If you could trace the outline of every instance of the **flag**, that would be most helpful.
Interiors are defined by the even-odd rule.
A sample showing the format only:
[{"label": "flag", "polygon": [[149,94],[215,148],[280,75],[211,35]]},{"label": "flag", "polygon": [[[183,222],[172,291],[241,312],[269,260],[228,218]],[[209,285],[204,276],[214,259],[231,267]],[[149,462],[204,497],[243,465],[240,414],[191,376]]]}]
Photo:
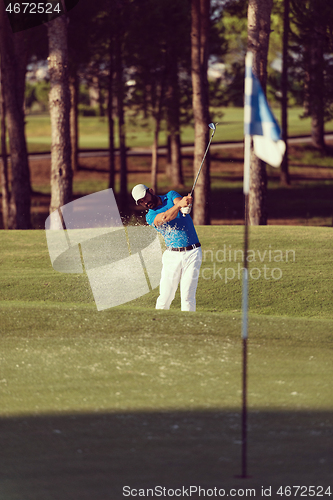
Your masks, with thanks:
[{"label": "flag", "polygon": [[245,136],[253,136],[254,151],[257,157],[274,167],[280,167],[286,147],[285,143],[281,139],[281,132],[278,124],[268,104],[264,93],[258,80],[252,71],[252,53],[248,52],[246,57],[245,72],[245,96],[244,119],[244,132]]}]

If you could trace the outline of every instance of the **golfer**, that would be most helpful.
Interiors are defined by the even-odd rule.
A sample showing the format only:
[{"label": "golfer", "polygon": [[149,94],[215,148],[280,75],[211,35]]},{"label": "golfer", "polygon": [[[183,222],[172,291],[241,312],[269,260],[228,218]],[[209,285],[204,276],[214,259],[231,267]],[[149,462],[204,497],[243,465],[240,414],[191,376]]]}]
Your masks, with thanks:
[{"label": "golfer", "polygon": [[156,309],[169,309],[174,298],[179,282],[181,295],[181,311],[196,311],[196,292],[202,258],[201,244],[199,242],[190,213],[193,199],[190,195],[183,197],[173,190],[164,195],[156,196],[153,190],[142,184],[137,184],[132,191],[132,195],[137,204],[149,210],[146,216],[147,223],[152,226],[163,235],[167,248],[162,257],[162,269],[160,285],[160,294],[156,303]]}]

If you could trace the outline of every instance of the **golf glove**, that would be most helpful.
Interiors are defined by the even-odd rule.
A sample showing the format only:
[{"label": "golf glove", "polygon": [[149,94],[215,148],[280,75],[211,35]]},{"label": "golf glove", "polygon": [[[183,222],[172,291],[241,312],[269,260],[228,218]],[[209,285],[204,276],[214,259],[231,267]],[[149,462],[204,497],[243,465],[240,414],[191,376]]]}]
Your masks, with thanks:
[{"label": "golf glove", "polygon": [[183,215],[186,215],[190,213],[192,208],[192,205],[189,205],[189,206],[181,208],[181,211]]}]

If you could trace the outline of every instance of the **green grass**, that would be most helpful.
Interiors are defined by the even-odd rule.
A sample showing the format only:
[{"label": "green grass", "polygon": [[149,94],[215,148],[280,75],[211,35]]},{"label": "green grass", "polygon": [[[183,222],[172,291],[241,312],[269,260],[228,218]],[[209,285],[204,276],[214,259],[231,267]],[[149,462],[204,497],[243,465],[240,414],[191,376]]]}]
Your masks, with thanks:
[{"label": "green grass", "polygon": [[[10,388],[2,402],[2,412],[6,414],[73,410],[149,408],[203,408],[236,406],[238,399],[240,331],[241,327],[241,259],[243,227],[199,227],[204,256],[198,288],[196,316],[179,312],[179,294],[175,299],[170,312],[154,310],[158,290],[122,306],[97,313],[87,276],[56,273],[50,265],[44,231],[1,232],[1,286],[2,378],[9,381]],[[330,261],[332,241],[331,230],[326,228],[262,227],[251,228],[250,243],[251,254],[250,273],[250,332],[254,363],[252,370],[253,384],[257,385],[264,374],[259,391],[249,399],[254,407],[292,407],[295,402],[305,408],[317,407],[326,408],[332,405],[328,380],[331,375],[327,342],[332,341],[333,325],[331,309],[333,271]],[[221,363],[229,375],[222,402],[217,391]],[[119,386],[120,394],[104,392],[111,379],[113,388]],[[283,387],[275,387],[275,380],[280,380],[280,367],[285,374]],[[25,397],[37,383],[38,398]],[[87,396],[84,400],[79,382],[82,377]],[[64,389],[70,380],[74,382],[68,393]],[[297,373],[293,373],[295,360],[300,363]],[[135,381],[138,376],[143,390],[139,390]],[[291,396],[292,391],[303,395],[296,399]],[[317,395],[317,381],[324,380]],[[309,361],[314,352],[318,363]],[[268,373],[265,359],[271,359]],[[271,393],[272,385],[276,390],[273,399]],[[98,380],[99,390],[93,391]],[[314,382],[305,390],[310,379]],[[303,377],[309,369],[309,377]]]},{"label": "green grass", "polygon": [[[7,305],[1,310],[2,332],[1,349],[2,415],[32,415],[53,413],[155,410],[195,410],[238,408],[240,401],[241,345],[240,336],[241,326],[239,315],[197,313],[194,321],[189,314],[148,311],[137,308],[124,309],[99,313],[87,307],[55,306],[46,305],[42,308],[35,304],[26,305],[18,303],[14,309]],[[249,407],[253,410],[332,410],[331,380],[332,376],[331,353],[333,327],[332,321],[301,318],[265,318],[253,315],[250,322],[249,362]]]},{"label": "green grass", "polygon": [[[252,277],[250,281],[250,311],[254,314],[265,315],[332,319],[331,306],[333,270],[330,261],[333,235],[331,228],[265,226],[250,228],[250,242],[249,269]],[[3,231],[0,245],[1,255],[1,277],[0,297],[3,304],[14,304],[17,300],[29,303],[73,305],[80,304],[85,307],[95,307],[89,283],[86,275],[72,275],[55,272],[50,263],[44,231]],[[241,297],[241,278],[243,239],[243,226],[201,226],[198,230],[203,249],[203,261],[200,272],[199,291],[197,299],[198,311],[205,312],[231,313],[240,311]],[[122,307],[126,308],[134,307],[153,308],[158,294],[158,289]],[[174,300],[173,309],[179,309],[178,299]]]},{"label": "green grass", "polygon": [[[229,108],[211,109],[213,119],[215,112],[216,120],[220,122],[214,138],[214,142],[243,141],[243,108]],[[80,133],[79,145],[80,149],[102,149],[108,147],[108,124],[106,118],[94,117],[79,117],[79,135]],[[27,115],[26,120],[26,132],[29,152],[34,152],[49,151],[51,143],[51,129],[50,120],[48,115]],[[153,140],[153,125],[152,120],[146,121],[137,117],[134,125],[129,113],[127,121],[127,128],[126,143],[129,148],[140,147],[151,147]],[[309,135],[311,130],[310,119],[299,119],[302,112],[302,108],[291,108],[289,111],[289,136]],[[182,142],[185,144],[194,142],[194,130],[193,125],[188,125],[183,127],[182,132]],[[162,130],[160,136],[160,145],[166,145],[166,132]],[[326,124],[326,131],[333,131],[333,121]],[[279,109],[273,110],[279,120]],[[118,140],[115,136],[115,142],[117,148],[118,146]],[[222,113],[223,115],[222,120],[218,115]]]},{"label": "green grass", "polygon": [[332,353],[333,335],[332,302],[331,229],[300,227],[253,227],[250,231],[250,248],[254,253],[250,268],[280,268],[282,273],[280,280],[250,279],[250,306],[248,351],[249,472],[252,477],[245,482],[234,477],[240,473],[240,427],[242,347],[241,334],[241,284],[238,278],[238,260],[232,252],[243,248],[243,227],[197,227],[204,253],[202,272],[209,279],[199,278],[196,313],[181,313],[178,294],[170,311],[154,310],[157,290],[130,303],[100,312],[96,309],[86,275],[61,274],[51,268],[44,231],[2,231],[0,243],[0,388],[1,392],[0,433],[2,448],[0,463],[5,478],[0,485],[0,496],[7,500],[120,499],[124,484],[135,488],[152,487],[159,484],[170,488],[194,484],[214,488],[256,488],[259,497],[262,486],[274,488],[271,499],[282,498],[276,494],[278,487],[296,484],[328,486],[331,477],[332,381]]},{"label": "green grass", "polygon": [[306,166],[311,166],[313,165],[319,167],[327,167],[332,168],[332,152],[328,155],[323,154],[321,151],[317,150],[310,145],[304,145],[296,151],[290,155],[289,160],[290,164],[297,166],[297,165]]},{"label": "green grass", "polygon": [[[276,180],[269,183],[269,188],[267,200],[268,220],[269,224],[289,223],[293,225],[316,226],[321,226],[332,227],[332,182],[306,182],[287,188],[280,186]],[[222,178],[213,184],[211,201],[212,215],[223,220],[237,219],[243,222],[243,213],[244,209],[242,182],[226,183]]]}]

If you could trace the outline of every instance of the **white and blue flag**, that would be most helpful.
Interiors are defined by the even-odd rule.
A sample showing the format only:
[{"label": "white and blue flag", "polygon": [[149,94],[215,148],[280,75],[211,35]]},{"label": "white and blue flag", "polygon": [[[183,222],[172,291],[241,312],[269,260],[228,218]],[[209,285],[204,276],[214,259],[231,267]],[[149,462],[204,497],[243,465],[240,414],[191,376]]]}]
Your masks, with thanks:
[{"label": "white and blue flag", "polygon": [[252,71],[252,53],[248,52],[246,57],[245,72],[245,96],[244,119],[244,132],[245,136],[253,136],[253,141],[254,151],[257,157],[274,167],[280,167],[286,147],[284,141],[281,140],[281,133],[280,128],[268,104],[264,93],[258,80]]}]

